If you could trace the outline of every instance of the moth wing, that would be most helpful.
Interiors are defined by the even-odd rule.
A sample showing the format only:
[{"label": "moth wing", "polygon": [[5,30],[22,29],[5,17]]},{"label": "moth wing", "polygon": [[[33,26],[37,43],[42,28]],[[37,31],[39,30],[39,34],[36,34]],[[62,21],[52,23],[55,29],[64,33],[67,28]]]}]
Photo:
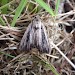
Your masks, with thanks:
[{"label": "moth wing", "polygon": [[40,51],[44,53],[49,53],[50,48],[49,44],[48,40],[49,42],[48,37],[46,31],[46,30],[43,24],[41,26],[41,36],[42,38],[41,42]]},{"label": "moth wing", "polygon": [[19,48],[21,50],[30,50],[31,49],[30,44],[31,46],[30,40],[32,40],[30,36],[31,31],[32,27],[32,23],[28,25],[30,26],[27,27],[27,29],[24,34],[20,43]]}]

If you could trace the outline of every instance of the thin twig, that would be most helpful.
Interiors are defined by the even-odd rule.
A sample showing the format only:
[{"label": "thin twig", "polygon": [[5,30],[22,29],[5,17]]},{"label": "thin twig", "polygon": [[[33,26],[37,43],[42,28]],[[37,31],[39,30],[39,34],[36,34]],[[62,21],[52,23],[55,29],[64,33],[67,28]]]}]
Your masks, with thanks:
[{"label": "thin twig", "polygon": [[66,59],[71,66],[75,69],[75,65],[69,60],[59,48],[50,40],[51,45],[53,45],[56,50]]}]

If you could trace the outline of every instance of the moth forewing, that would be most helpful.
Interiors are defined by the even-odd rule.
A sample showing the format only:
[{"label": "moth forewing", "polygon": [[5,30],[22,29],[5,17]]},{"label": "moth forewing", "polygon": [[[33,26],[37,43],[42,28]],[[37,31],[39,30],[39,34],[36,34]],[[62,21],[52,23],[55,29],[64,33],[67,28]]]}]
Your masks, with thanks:
[{"label": "moth forewing", "polygon": [[42,22],[41,26],[42,26],[41,32],[42,30],[42,44],[43,52],[49,53],[50,48],[49,43],[48,36],[47,35],[45,26],[44,26]]},{"label": "moth forewing", "polygon": [[27,29],[24,34],[21,40],[19,47],[20,50],[26,50],[30,49],[30,35],[32,23],[30,23],[28,27],[27,28]]},{"label": "moth forewing", "polygon": [[41,24],[42,28],[43,32],[44,32],[47,43],[49,46],[49,41],[48,37],[45,26],[42,24],[44,23]]}]

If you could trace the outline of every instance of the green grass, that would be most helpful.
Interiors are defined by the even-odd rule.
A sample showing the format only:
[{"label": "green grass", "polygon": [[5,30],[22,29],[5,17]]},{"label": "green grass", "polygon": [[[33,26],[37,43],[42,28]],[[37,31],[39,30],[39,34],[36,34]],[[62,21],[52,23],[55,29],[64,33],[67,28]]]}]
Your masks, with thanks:
[{"label": "green grass", "polygon": [[5,26],[6,24],[4,20],[3,20],[1,16],[0,17],[0,24]]},{"label": "green grass", "polygon": [[13,26],[14,27],[18,17],[19,17],[22,11],[26,5],[27,1],[28,0],[21,0],[20,4],[19,5],[16,10],[14,18],[11,24],[11,26]]},{"label": "green grass", "polygon": [[59,6],[60,2],[60,0],[55,0],[57,1],[55,7],[55,15],[59,14],[58,13]]},{"label": "green grass", "polygon": [[59,75],[57,71],[54,66],[47,61],[45,60],[47,59],[45,59],[40,56],[34,54],[34,60],[36,60],[40,62],[43,66],[50,69],[54,74],[55,75]]},{"label": "green grass", "polygon": [[[6,7],[2,9],[2,13],[5,14],[7,13],[7,7],[8,9],[7,5]],[[3,5],[7,4],[8,0],[2,0],[1,4]]]},{"label": "green grass", "polygon": [[[44,8],[47,12],[50,12],[48,13],[52,16],[56,16],[58,11],[60,0],[57,0],[55,8],[55,11],[54,11],[50,8],[48,4],[47,4],[42,0],[34,0],[38,3],[39,3],[40,6]],[[14,18],[11,24],[11,26],[15,26],[15,24],[17,20],[17,19],[20,15],[24,7],[26,6],[27,0],[21,0],[21,1],[19,5],[16,10]]]},{"label": "green grass", "polygon": [[3,54],[9,57],[13,58],[16,57],[9,54],[2,52],[0,52],[0,54]]},{"label": "green grass", "polygon": [[0,11],[1,10],[5,8],[14,2],[14,0],[0,7]]},{"label": "green grass", "polygon": [[56,0],[55,11],[55,12],[50,8],[48,4],[47,4],[42,0],[34,0],[39,3],[41,7],[42,6],[47,12],[50,12],[48,13],[52,15],[50,16],[56,16],[57,14],[60,2],[60,0]]},{"label": "green grass", "polygon": [[[50,12],[48,13],[52,16],[56,16],[58,13],[58,11],[60,0],[56,0],[55,10],[53,11],[47,3],[46,3],[42,0],[34,0],[38,3],[39,3],[40,6],[44,8],[47,12]],[[14,27],[18,17],[22,14],[21,13],[26,5],[28,0],[21,0],[20,3],[15,12],[15,15],[11,24],[11,26],[13,26]],[[4,5],[0,7],[0,9],[2,12],[3,13],[7,13],[7,7],[14,2],[14,0],[8,3],[7,4],[8,0],[0,0],[2,1],[2,5]],[[38,7],[37,6],[37,8],[38,8]],[[38,10],[38,12],[39,12],[39,11]],[[35,12],[34,11],[34,13],[35,13]]]},{"label": "green grass", "polygon": [[40,6],[41,6],[48,12],[53,16],[55,16],[54,13],[54,11],[50,8],[48,4],[47,4],[42,0],[34,0],[40,4]]}]

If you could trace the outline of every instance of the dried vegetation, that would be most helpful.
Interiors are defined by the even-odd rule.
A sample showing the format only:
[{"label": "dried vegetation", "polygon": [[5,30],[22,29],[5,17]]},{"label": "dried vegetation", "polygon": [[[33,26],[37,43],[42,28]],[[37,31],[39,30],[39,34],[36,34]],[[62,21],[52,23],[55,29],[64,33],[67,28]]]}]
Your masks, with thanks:
[{"label": "dried vegetation", "polygon": [[[75,1],[73,0],[66,0],[66,2],[63,0],[60,3],[59,11],[55,19],[49,14],[42,8],[40,10],[40,6],[37,12],[35,10],[31,11],[34,7],[37,8],[38,6],[39,5],[31,0],[29,0],[32,7],[30,9],[28,3],[26,7],[23,11],[21,15],[17,21],[15,27],[11,27],[10,24],[14,15],[11,13],[7,15],[8,14],[0,14],[0,15],[4,20],[6,22],[6,26],[2,26],[0,23],[0,75],[54,75],[50,69],[50,68],[45,65],[47,63],[43,63],[46,61],[46,62],[51,64],[55,67],[59,74],[60,75],[75,75],[75,28]],[[40,15],[41,20],[46,27],[48,36],[49,37],[49,41],[51,49],[50,54],[39,54],[39,55],[35,52],[28,52],[27,54],[23,52],[20,52],[17,48],[19,45],[21,39],[28,25],[36,14]],[[14,7],[15,9],[16,8],[20,1],[18,0],[16,0],[11,6],[9,10],[12,10],[10,11],[14,12]],[[55,0],[54,1],[50,0],[46,0],[46,4],[47,3],[54,9],[55,4]],[[69,60],[68,61],[65,57],[69,58]],[[14,5],[15,3],[15,7]],[[12,6],[13,8],[11,8]]]}]

